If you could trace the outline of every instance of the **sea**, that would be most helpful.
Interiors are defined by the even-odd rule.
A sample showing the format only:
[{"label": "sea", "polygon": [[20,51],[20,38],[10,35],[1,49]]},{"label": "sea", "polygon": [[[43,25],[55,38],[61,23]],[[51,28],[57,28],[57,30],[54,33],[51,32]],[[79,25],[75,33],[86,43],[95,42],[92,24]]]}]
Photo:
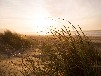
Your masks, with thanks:
[{"label": "sea", "polygon": [[90,36],[101,36],[101,30],[91,30],[87,31],[83,31],[85,35]]},{"label": "sea", "polygon": [[[83,33],[87,36],[101,36],[101,30],[86,30],[88,31],[83,31]],[[73,34],[71,35],[74,35],[78,33],[75,31],[70,32]],[[82,32],[80,31],[78,31],[81,36],[82,34]]]}]

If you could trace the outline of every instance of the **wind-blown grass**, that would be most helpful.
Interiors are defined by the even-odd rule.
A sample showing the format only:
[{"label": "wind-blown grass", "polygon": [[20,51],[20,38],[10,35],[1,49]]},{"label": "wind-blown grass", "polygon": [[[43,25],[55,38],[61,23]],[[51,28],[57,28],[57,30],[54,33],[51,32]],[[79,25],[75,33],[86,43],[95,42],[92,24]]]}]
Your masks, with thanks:
[{"label": "wind-blown grass", "polygon": [[[101,64],[101,57],[99,53],[98,54],[98,49],[94,46],[93,42],[85,35],[79,25],[78,26],[80,30],[81,31],[76,30],[78,29],[68,21],[68,22],[76,32],[73,36],[71,30],[68,29],[70,28],[63,25],[60,30],[56,30],[56,28],[54,29],[50,29],[50,34],[51,32],[52,36],[42,37],[41,36],[39,40],[37,40],[37,47],[40,51],[40,53],[36,58],[33,54],[33,56],[28,56],[21,59],[21,61],[22,61],[20,65],[21,65],[22,69],[20,72],[21,72],[23,76],[99,76],[101,75],[99,67]],[[4,45],[7,42],[9,43],[9,46],[13,45],[12,47],[16,49],[18,49],[18,48],[15,47],[19,46],[19,50],[20,49],[22,48],[23,44],[25,44],[24,47],[29,47],[30,44],[25,41],[27,39],[21,39],[23,38],[16,34],[13,34],[13,37],[11,32],[7,31],[8,34],[7,35],[5,34],[7,33],[1,35],[1,40],[5,41],[6,42],[2,42]],[[11,38],[18,40],[16,43],[16,41],[13,43]],[[17,64],[12,61],[12,65],[13,63],[16,67]],[[7,38],[8,42],[6,39],[5,35],[7,36],[8,39]],[[17,46],[15,46],[14,45],[15,42],[17,45]],[[8,37],[10,37],[10,39],[9,39]],[[20,39],[20,43],[19,41]],[[11,44],[12,42],[13,44]],[[40,40],[41,39],[43,40]],[[23,42],[24,40],[24,43]]]},{"label": "wind-blown grass", "polygon": [[[44,41],[42,48],[41,46],[42,54],[46,57],[42,57],[42,61],[43,61],[45,67],[44,72],[46,75],[53,76],[93,76],[100,75],[100,72],[96,71],[96,70],[97,66],[101,65],[101,57],[98,52],[97,48],[95,48],[95,47],[90,39],[83,33],[82,29],[78,26],[80,30],[81,33],[82,31],[82,34],[80,33],[79,32],[74,25],[70,25],[75,29],[76,33],[77,34],[73,35],[72,34],[70,30],[69,31],[67,27],[63,25],[64,28],[60,28],[62,29],[60,30],[51,29],[51,33],[53,34],[53,41],[54,39],[54,38],[56,39],[54,42],[50,42],[46,43]],[[71,24],[70,21],[69,23]],[[92,67],[95,66],[96,66],[96,67]]]},{"label": "wind-blown grass", "polygon": [[[101,65],[101,57],[99,53],[98,54],[98,49],[94,46],[92,41],[85,35],[80,27],[81,26],[78,26],[80,30],[79,32],[76,28],[76,27],[69,22],[71,26],[75,29],[76,33],[75,35],[72,35],[71,31],[67,27],[63,25],[64,28],[62,28],[59,30],[54,29],[50,29],[50,31],[53,36],[48,37],[41,41],[41,45],[42,46],[38,47],[41,51],[41,57],[38,59],[41,59],[40,64],[36,67],[34,63],[36,62],[31,58],[32,59],[27,59],[28,62],[31,63],[30,69],[32,67],[34,67],[33,71],[30,73],[28,75],[28,72],[25,76],[29,75],[44,76],[100,76],[99,66]],[[42,66],[43,64],[43,67],[39,67]],[[28,65],[26,64],[25,64],[26,66]]]}]

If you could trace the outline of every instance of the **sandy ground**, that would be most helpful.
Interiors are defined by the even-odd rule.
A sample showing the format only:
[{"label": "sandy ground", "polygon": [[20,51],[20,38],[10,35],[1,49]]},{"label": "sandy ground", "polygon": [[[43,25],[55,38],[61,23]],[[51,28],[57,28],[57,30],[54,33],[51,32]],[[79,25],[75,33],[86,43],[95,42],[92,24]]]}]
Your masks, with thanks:
[{"label": "sandy ground", "polygon": [[40,53],[39,49],[34,49],[36,50],[31,50],[26,53],[22,53],[24,54],[18,57],[14,57],[3,60],[0,61],[0,76],[27,76],[23,74],[25,74],[25,72],[28,72],[30,67],[31,70],[30,63],[25,60],[30,60],[26,58],[31,58],[29,59],[33,60],[33,63],[35,60],[35,63],[33,64],[37,65],[37,62],[40,62],[40,60],[38,56],[40,55]]}]

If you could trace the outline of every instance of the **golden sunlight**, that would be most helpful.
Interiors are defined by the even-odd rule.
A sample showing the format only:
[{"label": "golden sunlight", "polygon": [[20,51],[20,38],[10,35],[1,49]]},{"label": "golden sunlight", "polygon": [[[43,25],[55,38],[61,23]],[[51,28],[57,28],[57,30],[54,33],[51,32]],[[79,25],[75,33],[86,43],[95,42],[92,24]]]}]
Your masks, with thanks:
[{"label": "golden sunlight", "polygon": [[43,35],[47,35],[45,34],[50,31],[49,30],[48,28],[53,25],[53,22],[51,18],[49,18],[50,16],[49,12],[47,12],[47,10],[41,8],[40,10],[37,10],[31,18],[31,21],[30,22],[32,26],[36,28],[34,31],[39,33],[37,34]]}]

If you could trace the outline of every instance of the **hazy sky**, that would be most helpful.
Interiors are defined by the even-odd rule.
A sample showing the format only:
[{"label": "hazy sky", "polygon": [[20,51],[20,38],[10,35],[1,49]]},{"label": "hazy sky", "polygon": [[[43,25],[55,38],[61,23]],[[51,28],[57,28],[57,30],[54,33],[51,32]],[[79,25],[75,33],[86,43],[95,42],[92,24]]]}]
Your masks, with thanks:
[{"label": "hazy sky", "polygon": [[[0,0],[0,28],[1,30],[6,28],[17,32],[34,32],[38,29],[39,30],[43,28],[37,28],[42,25],[37,25],[39,23],[41,24],[43,20],[42,19],[50,17],[55,18],[63,18],[67,20],[71,21],[71,23],[75,25],[79,24],[82,28],[84,30],[101,30],[101,0]],[[44,25],[41,26],[45,27],[44,26]],[[43,24],[45,24],[44,22]],[[40,19],[42,20],[39,20]]]}]

